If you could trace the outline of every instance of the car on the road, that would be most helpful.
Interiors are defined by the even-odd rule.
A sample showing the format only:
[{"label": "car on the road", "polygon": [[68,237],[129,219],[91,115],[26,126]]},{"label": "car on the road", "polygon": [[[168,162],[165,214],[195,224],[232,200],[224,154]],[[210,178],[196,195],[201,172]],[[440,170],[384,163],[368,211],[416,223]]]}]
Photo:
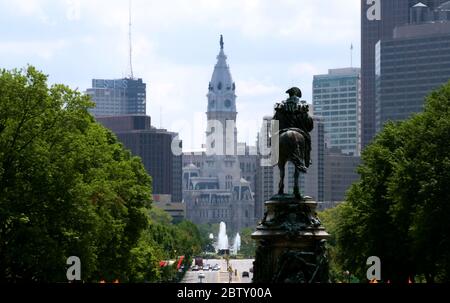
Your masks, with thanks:
[{"label": "car on the road", "polygon": [[215,267],[212,268],[213,271],[218,271],[222,268],[217,264],[213,266]]},{"label": "car on the road", "polygon": [[249,277],[249,272],[245,271],[242,273],[242,277]]},{"label": "car on the road", "polygon": [[205,271],[209,271],[211,268],[212,267],[208,264],[207,264],[203,266],[203,270]]},{"label": "car on the road", "polygon": [[199,271],[199,266],[196,265],[192,267],[192,271]]}]

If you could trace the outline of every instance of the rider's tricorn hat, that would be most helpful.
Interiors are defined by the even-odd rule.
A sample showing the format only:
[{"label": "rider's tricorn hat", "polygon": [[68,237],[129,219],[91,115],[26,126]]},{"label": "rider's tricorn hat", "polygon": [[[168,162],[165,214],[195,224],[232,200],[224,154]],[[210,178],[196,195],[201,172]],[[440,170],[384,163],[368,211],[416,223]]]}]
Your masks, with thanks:
[{"label": "rider's tricorn hat", "polygon": [[299,98],[303,97],[302,96],[302,93],[300,89],[297,87],[293,87],[286,91],[286,93],[291,97],[295,96]]}]

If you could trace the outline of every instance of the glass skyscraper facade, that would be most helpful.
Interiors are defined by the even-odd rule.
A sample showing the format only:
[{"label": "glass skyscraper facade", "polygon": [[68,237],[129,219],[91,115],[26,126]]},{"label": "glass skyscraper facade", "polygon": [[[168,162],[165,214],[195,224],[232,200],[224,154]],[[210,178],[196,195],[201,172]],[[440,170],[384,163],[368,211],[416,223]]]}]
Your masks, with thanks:
[{"label": "glass skyscraper facade", "polygon": [[148,173],[152,178],[152,193],[155,195],[170,195],[172,202],[182,202],[182,155],[175,155],[172,151],[172,145],[178,134],[162,129],[157,129],[151,126],[151,117],[142,115],[127,115],[125,116],[119,116],[97,117],[97,121],[115,133],[124,146],[131,151],[133,155],[140,157]]},{"label": "glass skyscraper facade", "polygon": [[[396,28],[392,39],[383,39],[376,44],[376,127],[379,132],[386,122],[407,119],[414,113],[422,112],[426,96],[432,91],[450,80],[450,23],[443,18],[445,14],[437,9],[433,10],[422,5],[411,9],[412,15],[430,16],[422,19],[412,18],[413,24],[401,26]],[[437,18],[435,21],[429,18]]]},{"label": "glass skyscraper facade", "polygon": [[95,79],[92,80],[92,88],[87,89],[86,94],[90,95],[96,106],[89,111],[95,116],[106,116],[129,115],[146,115],[146,84],[140,79],[123,78],[115,80]]},{"label": "glass skyscraper facade", "polygon": [[393,38],[393,31],[396,26],[407,24],[410,19],[410,8],[420,2],[428,6],[432,9],[449,0],[373,0],[369,1],[365,0],[361,0],[361,75],[362,97],[362,146],[364,147],[370,143],[376,131],[376,122],[375,63],[375,47],[379,40],[388,39]]},{"label": "glass skyscraper facade", "polygon": [[361,102],[360,68],[344,68],[342,69],[333,69],[329,70],[328,74],[314,76],[313,85],[313,105],[314,115],[323,117],[325,134],[325,141],[328,148],[334,147],[339,149],[344,153],[350,155],[360,155],[360,145],[361,131],[360,126],[361,112],[360,108]]}]

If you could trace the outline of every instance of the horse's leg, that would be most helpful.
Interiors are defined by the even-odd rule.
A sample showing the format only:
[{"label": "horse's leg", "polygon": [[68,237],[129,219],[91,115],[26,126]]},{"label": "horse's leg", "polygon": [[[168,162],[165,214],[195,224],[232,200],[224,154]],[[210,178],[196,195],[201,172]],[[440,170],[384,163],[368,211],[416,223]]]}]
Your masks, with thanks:
[{"label": "horse's leg", "polygon": [[284,193],[284,187],[285,169],[285,165],[286,163],[279,162],[279,165],[278,165],[280,173],[279,191],[278,193],[279,195],[283,195]]},{"label": "horse's leg", "polygon": [[294,193],[295,197],[300,199],[301,197],[299,187],[299,178],[300,172],[298,168],[295,168],[294,179]]}]

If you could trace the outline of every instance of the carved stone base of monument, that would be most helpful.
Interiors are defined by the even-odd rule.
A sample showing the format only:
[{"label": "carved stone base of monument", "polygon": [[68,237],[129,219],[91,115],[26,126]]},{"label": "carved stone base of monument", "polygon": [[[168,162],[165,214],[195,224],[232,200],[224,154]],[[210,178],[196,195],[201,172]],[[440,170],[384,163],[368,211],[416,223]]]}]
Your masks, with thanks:
[{"label": "carved stone base of monument", "polygon": [[270,201],[265,202],[266,211],[262,222],[257,226],[256,231],[252,234],[252,238],[257,241],[257,247],[254,265],[253,283],[328,283],[328,260],[326,254],[325,243],[329,235],[322,226],[316,215],[317,203],[310,198],[297,199],[292,195],[273,196]]}]

